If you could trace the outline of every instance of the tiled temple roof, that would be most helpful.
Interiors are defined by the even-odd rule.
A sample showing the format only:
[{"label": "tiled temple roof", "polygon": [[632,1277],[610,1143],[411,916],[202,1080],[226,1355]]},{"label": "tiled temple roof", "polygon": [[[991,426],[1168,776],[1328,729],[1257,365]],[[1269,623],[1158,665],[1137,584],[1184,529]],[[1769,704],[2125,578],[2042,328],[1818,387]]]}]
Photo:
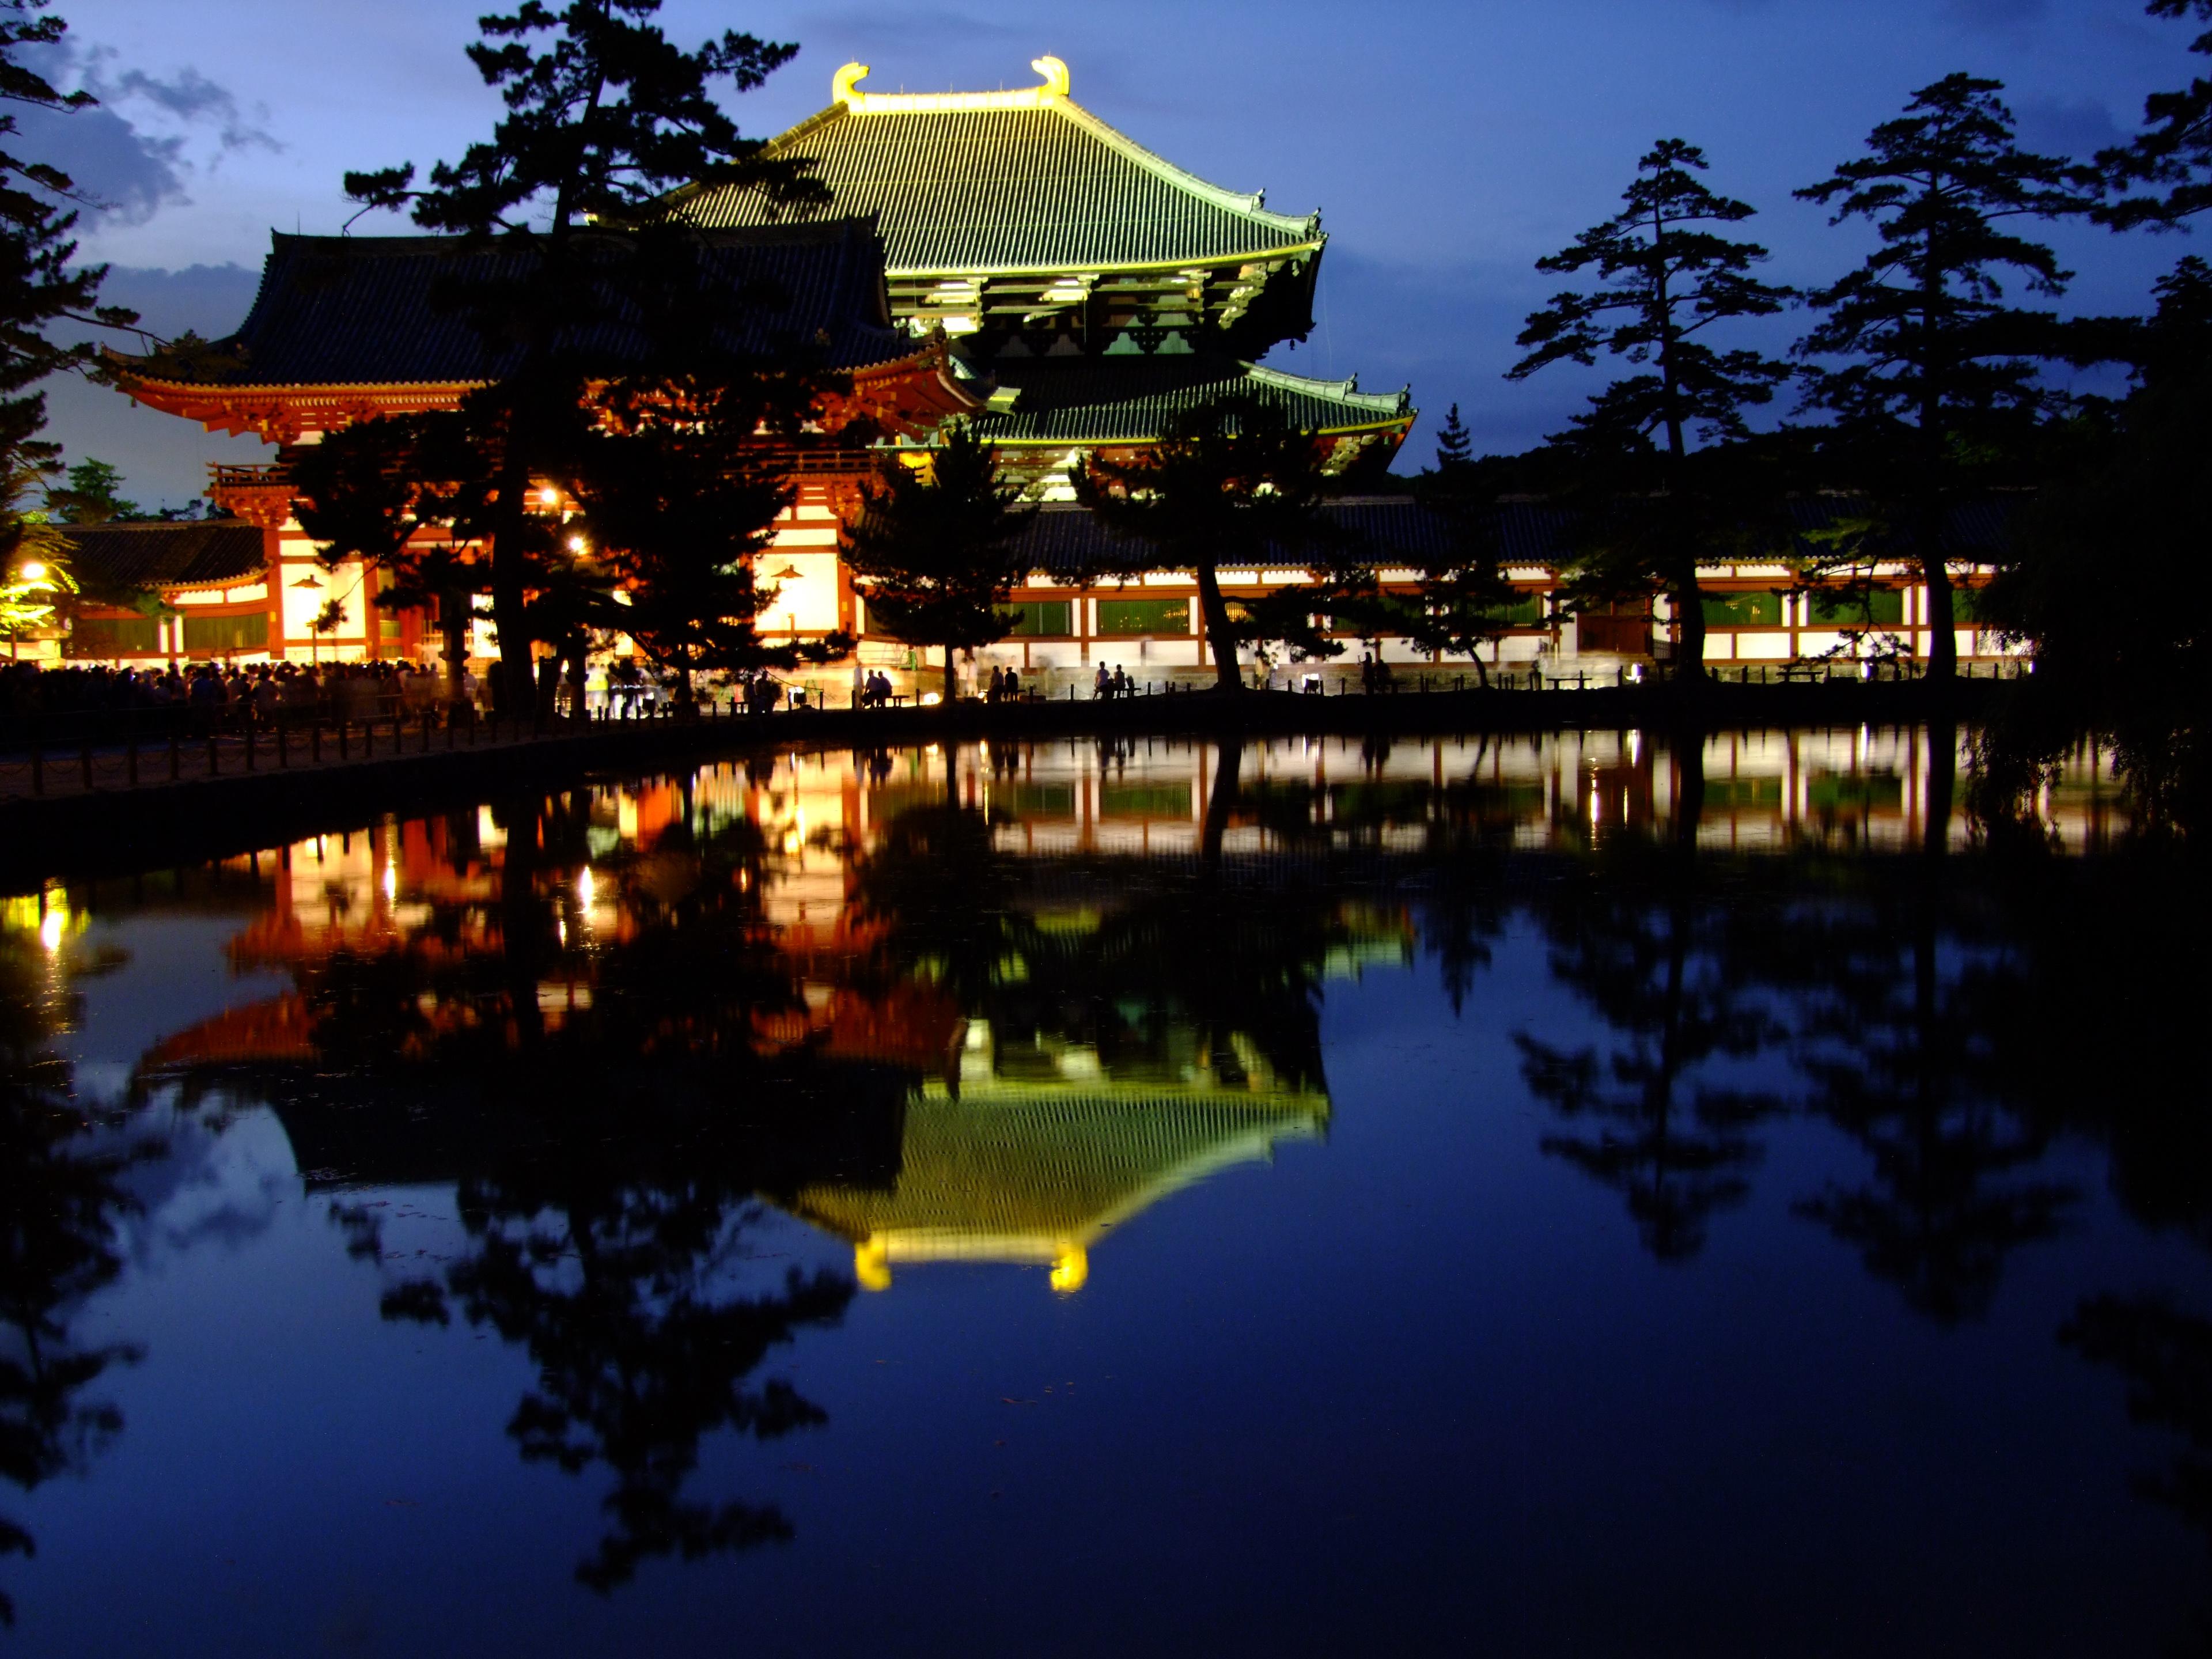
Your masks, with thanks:
[{"label": "tiled temple roof", "polygon": [[[1143,148],[1065,96],[1065,69],[1058,70],[1057,93],[1048,88],[1012,94],[886,94],[861,93],[841,73],[838,102],[772,141],[771,155],[813,157],[840,212],[878,215],[893,274],[1054,271],[1206,264],[1319,246],[1319,215],[1297,217],[1267,211],[1261,194],[1232,192],[1205,182]],[[770,211],[756,193],[726,187],[681,197],[701,223],[714,226],[766,223]]]},{"label": "tiled temple roof", "polygon": [[[499,376],[514,349],[495,350],[443,291],[453,286],[527,276],[529,255],[501,251],[461,252],[455,239],[432,237],[305,237],[276,234],[254,305],[237,332],[185,362],[161,356],[131,362],[133,371],[149,379],[233,386],[365,386],[472,383]],[[831,368],[856,369],[908,357],[915,346],[890,325],[882,289],[882,249],[870,222],[843,218],[806,225],[716,233],[702,264],[730,294],[720,312],[722,348],[743,355],[769,355],[794,345],[822,349]],[[564,349],[615,365],[635,358],[641,346],[635,322],[619,313],[563,343]]]},{"label": "tiled temple roof", "polygon": [[236,520],[211,521],[60,526],[70,546],[71,569],[82,585],[113,590],[241,585],[264,577],[267,554],[262,530]]},{"label": "tiled temple roof", "polygon": [[1155,441],[1173,416],[1224,396],[1245,394],[1279,407],[1293,426],[1325,434],[1382,429],[1410,424],[1413,414],[1407,392],[1362,393],[1354,380],[1330,381],[1307,379],[1230,359],[1192,356],[999,361],[994,366],[1000,387],[1019,393],[1012,410],[980,417],[978,429],[995,442],[1015,445],[1147,442]]}]

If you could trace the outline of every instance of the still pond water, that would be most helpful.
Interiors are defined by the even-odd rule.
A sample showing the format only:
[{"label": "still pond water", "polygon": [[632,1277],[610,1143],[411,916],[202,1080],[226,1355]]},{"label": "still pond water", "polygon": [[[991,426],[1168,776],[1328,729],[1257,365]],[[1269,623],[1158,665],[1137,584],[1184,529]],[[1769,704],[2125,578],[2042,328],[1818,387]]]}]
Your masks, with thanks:
[{"label": "still pond water", "polygon": [[793,753],[374,824],[227,861],[5,900],[0,981],[0,1583],[22,1655],[1316,1652],[2148,1654],[2197,1645],[2212,1625],[2212,1145],[2198,1061],[2205,980],[2189,885],[2125,841],[2110,785],[2085,768],[2045,799],[2051,851],[1996,858],[1960,821],[1948,738],[1861,730],[1717,738],[1698,751],[1644,738]]}]

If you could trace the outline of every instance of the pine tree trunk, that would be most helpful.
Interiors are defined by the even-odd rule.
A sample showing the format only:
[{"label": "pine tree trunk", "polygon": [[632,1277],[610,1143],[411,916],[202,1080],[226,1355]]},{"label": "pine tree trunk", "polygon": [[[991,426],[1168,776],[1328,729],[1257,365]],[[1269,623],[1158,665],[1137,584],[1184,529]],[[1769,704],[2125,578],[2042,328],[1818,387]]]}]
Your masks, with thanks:
[{"label": "pine tree trunk", "polygon": [[945,647],[943,689],[943,702],[949,707],[957,700],[957,669],[955,648],[948,643]]},{"label": "pine tree trunk", "polygon": [[467,648],[471,606],[470,596],[465,589],[449,589],[441,595],[440,619],[443,638],[443,654],[446,669],[445,696],[449,704],[463,702]]},{"label": "pine tree trunk", "polygon": [[1956,726],[1947,720],[1930,723],[1924,734],[1929,750],[1928,776],[1924,791],[1923,853],[1929,858],[1941,860],[1948,851],[1948,825],[1952,814],[1956,788],[1958,738]]},{"label": "pine tree trunk", "polygon": [[1705,660],[1707,631],[1701,592],[1698,584],[1695,555],[1692,553],[1678,568],[1675,581],[1668,596],[1675,617],[1677,630],[1676,678],[1693,683],[1702,683],[1709,677]]},{"label": "pine tree trunk", "polygon": [[505,465],[490,545],[492,620],[498,637],[499,672],[495,677],[495,705],[500,713],[514,717],[532,708],[535,694],[531,635],[525,617],[524,555],[520,544],[525,539],[528,466],[516,457]]},{"label": "pine tree trunk", "polygon": [[571,690],[571,717],[581,720],[586,714],[586,700],[587,680],[588,636],[580,632],[570,635],[565,645],[564,659],[566,665],[565,676]]},{"label": "pine tree trunk", "polygon": [[1222,740],[1202,830],[1201,859],[1209,870],[1219,862],[1223,842],[1239,790],[1243,738],[1233,734]]},{"label": "pine tree trunk", "polygon": [[1233,629],[1212,559],[1199,560],[1196,574],[1200,601],[1208,647],[1213,656],[1218,690],[1237,693],[1244,689],[1237,664]]},{"label": "pine tree trunk", "polygon": [[1685,854],[1694,856],[1706,792],[1705,764],[1705,733],[1701,727],[1679,729],[1672,738],[1675,764],[1674,833],[1677,848]]},{"label": "pine tree trunk", "polygon": [[1927,603],[1927,622],[1929,630],[1929,653],[1925,665],[1927,678],[1934,682],[1948,682],[1956,678],[1957,647],[1954,587],[1939,548],[1934,557],[1923,557],[1920,562]]}]

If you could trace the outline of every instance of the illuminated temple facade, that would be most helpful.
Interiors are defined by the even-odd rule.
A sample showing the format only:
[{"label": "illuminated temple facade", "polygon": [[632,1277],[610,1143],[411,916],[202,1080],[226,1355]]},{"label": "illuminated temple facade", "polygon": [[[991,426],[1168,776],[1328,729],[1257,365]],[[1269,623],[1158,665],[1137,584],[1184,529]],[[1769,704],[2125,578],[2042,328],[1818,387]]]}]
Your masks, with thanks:
[{"label": "illuminated temple facade", "polygon": [[[1140,452],[1174,414],[1231,392],[1270,402],[1314,436],[1342,491],[1328,511],[1376,551],[1385,585],[1407,585],[1441,531],[1424,507],[1381,482],[1416,419],[1408,392],[1302,377],[1258,361],[1307,335],[1326,239],[1317,214],[1289,215],[1187,173],[1075,103],[1065,64],[1043,57],[1036,86],[983,94],[870,92],[865,64],[837,70],[830,106],[772,141],[772,154],[813,159],[833,201],[813,216],[772,219],[757,195],[696,186],[672,198],[724,264],[784,298],[729,325],[755,343],[813,340],[852,386],[817,410],[823,440],[860,421],[889,448],[924,452],[948,419],[972,421],[1042,507],[1030,528],[1014,634],[977,656],[976,672],[1010,665],[1049,696],[1118,666],[1141,682],[1208,675],[1212,659],[1191,572],[1165,568],[1119,580],[1085,580],[1100,534],[1066,484],[1067,468],[1087,453]],[[433,303],[433,284],[458,263],[434,238],[276,236],[251,314],[181,374],[157,360],[118,360],[122,388],[139,402],[277,446],[269,465],[216,468],[212,496],[262,537],[259,563],[234,546],[218,575],[194,584],[155,582],[182,621],[89,611],[71,645],[76,655],[114,660],[188,655],[429,659],[436,635],[431,617],[376,606],[390,574],[355,562],[326,570],[293,516],[288,453],[350,422],[378,414],[451,406],[489,374],[484,344],[459,316]],[[837,528],[876,454],[825,443],[790,455],[797,495],[767,556],[776,593],[760,625],[773,638],[857,634],[862,665],[933,680],[942,658],[877,635],[836,554]],[[1599,672],[1668,651],[1666,617],[1555,614],[1559,516],[1532,502],[1506,513],[1507,574],[1522,594],[1489,659]],[[1711,569],[1708,657],[1723,663],[1781,662],[1837,648],[1843,626],[1780,564]],[[1929,650],[1924,599],[1899,568],[1879,571],[1871,625],[1916,656]],[[1223,570],[1232,601],[1305,580],[1301,569]],[[161,565],[131,544],[93,538],[79,549],[105,581],[118,554]],[[1996,634],[1972,625],[1971,604],[1958,643],[1966,658],[2000,653]],[[312,639],[307,623],[334,598],[347,613],[336,633]],[[1382,641],[1390,660],[1449,668],[1401,641]],[[488,657],[493,643],[480,624],[472,649]],[[837,689],[847,670],[815,677]]]}]

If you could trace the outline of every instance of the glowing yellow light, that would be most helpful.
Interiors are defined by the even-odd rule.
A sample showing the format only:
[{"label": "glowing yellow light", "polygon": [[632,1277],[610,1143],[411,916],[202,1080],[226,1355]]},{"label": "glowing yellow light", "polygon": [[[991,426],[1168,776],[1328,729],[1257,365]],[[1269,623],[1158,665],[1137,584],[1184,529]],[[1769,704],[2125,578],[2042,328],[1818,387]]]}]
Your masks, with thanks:
[{"label": "glowing yellow light", "polygon": [[50,953],[58,952],[65,935],[67,918],[65,913],[58,909],[49,909],[40,923],[40,936],[44,948]]},{"label": "glowing yellow light", "polygon": [[586,539],[581,534],[573,534],[568,539],[567,544],[569,551],[575,554],[581,554],[586,550],[587,544]]},{"label": "glowing yellow light", "polygon": [[586,865],[580,872],[577,881],[577,889],[580,902],[588,908],[595,902],[595,880],[592,870]]},{"label": "glowing yellow light", "polygon": [[541,504],[550,507],[558,505],[561,498],[559,489],[549,486],[541,489],[538,492],[538,497]]},{"label": "glowing yellow light", "polygon": [[382,872],[380,884],[383,894],[387,902],[396,898],[398,883],[396,866],[387,861]]},{"label": "glowing yellow light", "polygon": [[21,579],[27,582],[38,582],[43,580],[48,574],[48,568],[43,562],[33,560],[26,562],[21,568]]},{"label": "glowing yellow light", "polygon": [[1087,1280],[1088,1272],[1087,1252],[1080,1245],[1068,1244],[1056,1255],[1049,1274],[1049,1285],[1055,1292],[1071,1293],[1081,1288]]},{"label": "glowing yellow light", "polygon": [[923,694],[920,701],[923,706],[936,706],[941,702],[941,694],[934,691]]}]

